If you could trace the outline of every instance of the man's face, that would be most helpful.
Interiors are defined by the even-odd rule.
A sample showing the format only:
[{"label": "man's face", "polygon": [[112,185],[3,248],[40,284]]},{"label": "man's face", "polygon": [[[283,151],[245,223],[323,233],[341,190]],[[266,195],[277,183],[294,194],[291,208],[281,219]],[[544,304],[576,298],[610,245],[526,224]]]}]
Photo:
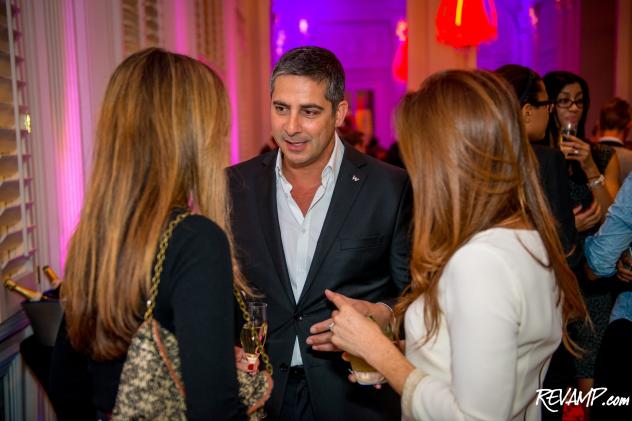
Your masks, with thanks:
[{"label": "man's face", "polygon": [[318,168],[322,169],[328,161],[334,146],[334,140],[335,128],[341,124],[347,111],[347,102],[343,101],[332,111],[332,104],[325,98],[326,82],[317,82],[305,76],[284,75],[278,77],[275,81],[271,101],[271,118],[272,134],[283,155],[283,165],[293,169]]}]

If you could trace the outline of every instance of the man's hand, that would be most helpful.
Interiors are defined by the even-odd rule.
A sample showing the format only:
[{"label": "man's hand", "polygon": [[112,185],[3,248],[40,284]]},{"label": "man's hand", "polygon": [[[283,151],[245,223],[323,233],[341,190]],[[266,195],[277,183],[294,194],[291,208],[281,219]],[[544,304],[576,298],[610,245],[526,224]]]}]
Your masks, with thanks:
[{"label": "man's hand", "polygon": [[[381,304],[350,298],[340,294],[339,295],[342,299],[353,307],[357,311],[365,316],[371,315],[374,319],[381,327],[385,327],[392,319],[392,314],[389,308]],[[312,335],[307,338],[307,344],[312,346],[312,349],[319,351],[327,351],[331,352],[340,351],[331,341],[332,334],[329,330],[329,326],[333,322],[333,318],[329,318],[321,322],[315,324],[311,326],[310,331]],[[335,309],[331,317],[339,312]]]}]

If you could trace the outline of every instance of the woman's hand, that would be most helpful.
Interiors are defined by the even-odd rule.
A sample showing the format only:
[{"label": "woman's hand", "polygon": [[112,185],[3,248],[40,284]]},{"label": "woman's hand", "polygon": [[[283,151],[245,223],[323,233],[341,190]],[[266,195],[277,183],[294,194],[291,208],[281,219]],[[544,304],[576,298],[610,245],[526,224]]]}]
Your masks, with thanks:
[{"label": "woman's hand", "polygon": [[573,212],[575,216],[575,222],[576,228],[578,232],[582,232],[587,230],[593,227],[601,221],[602,217],[601,206],[597,201],[593,201],[589,208],[582,210],[582,206],[580,205],[574,208]]},{"label": "woman's hand", "polygon": [[593,159],[590,146],[589,144],[574,136],[570,135],[564,137],[564,141],[560,142],[560,149],[567,160],[577,160],[589,179],[594,178],[599,176],[599,171]]},{"label": "woman's hand", "polygon": [[632,282],[632,271],[628,265],[627,265],[620,259],[617,264],[617,276],[621,281],[626,282]]},{"label": "woman's hand", "polygon": [[[407,378],[415,368],[405,357],[397,346],[383,334],[379,326],[356,310],[346,297],[325,289],[326,297],[335,304],[339,311],[333,315],[332,341],[337,347],[352,354],[362,358],[369,364],[384,375],[393,389],[401,395]],[[351,382],[356,378],[350,378]]]},{"label": "woman's hand", "polygon": [[333,327],[330,329],[332,333],[331,341],[338,348],[365,359],[368,362],[371,358],[371,351],[385,342],[390,345],[390,341],[382,332],[378,324],[371,320],[355,309],[352,301],[343,295],[334,292],[326,289],[325,293],[328,299],[334,303],[339,310],[333,314]]},{"label": "woman's hand", "polygon": [[246,357],[246,353],[244,352],[243,348],[239,347],[234,347],[235,356],[235,360],[237,369],[249,373],[256,373],[259,368],[259,359],[254,363],[249,362]]},{"label": "woman's hand", "polygon": [[[317,351],[328,351],[332,352],[341,351],[331,341],[332,334],[329,327],[333,321],[333,316],[337,314],[337,310],[333,310],[332,317],[315,324],[310,327],[310,335],[305,342]],[[378,303],[373,303],[366,301],[347,297],[341,294],[335,294],[338,296],[344,298],[345,302],[350,305],[358,312],[363,315],[371,315],[380,326],[384,327],[391,322],[392,315],[391,310],[385,306]]]}]

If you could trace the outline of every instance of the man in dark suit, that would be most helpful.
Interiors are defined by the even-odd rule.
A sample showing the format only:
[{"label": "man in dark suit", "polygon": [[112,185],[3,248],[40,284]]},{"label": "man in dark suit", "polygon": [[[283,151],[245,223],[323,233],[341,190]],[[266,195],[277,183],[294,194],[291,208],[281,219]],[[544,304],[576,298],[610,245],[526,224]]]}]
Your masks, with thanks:
[{"label": "man in dark suit", "polygon": [[347,379],[349,366],[330,341],[331,305],[323,293],[327,288],[348,296],[357,309],[385,324],[391,318],[391,311],[388,305],[409,282],[408,264],[410,247],[409,231],[412,201],[409,181],[404,171],[367,156],[342,143],[334,129],[343,123],[348,105],[344,98],[344,72],[339,61],[330,51],[316,47],[301,47],[287,52],[276,65],[271,78],[271,112],[272,134],[280,148],[229,169],[233,232],[239,261],[244,274],[257,291],[263,294],[268,305],[269,331],[266,345],[274,368],[274,389],[267,408],[269,418],[285,420],[399,419],[399,398],[388,386],[380,390],[351,383]]}]

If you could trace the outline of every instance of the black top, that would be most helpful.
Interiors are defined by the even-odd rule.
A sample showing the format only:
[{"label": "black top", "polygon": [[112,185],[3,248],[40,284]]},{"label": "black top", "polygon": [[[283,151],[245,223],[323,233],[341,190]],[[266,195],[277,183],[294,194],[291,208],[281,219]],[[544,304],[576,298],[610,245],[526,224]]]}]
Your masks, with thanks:
[{"label": "black top", "polygon": [[541,182],[552,213],[558,223],[557,228],[562,245],[567,256],[567,262],[571,268],[576,268],[582,263],[583,251],[582,244],[579,240],[579,235],[576,229],[572,203],[570,193],[570,182],[567,171],[566,160],[560,151],[547,146],[537,145],[531,145],[539,164],[539,177]]},{"label": "black top", "polygon": [[[587,209],[594,201],[593,193],[587,184],[588,181],[585,174],[579,166],[579,170],[571,166],[571,171],[576,170],[580,174],[569,174],[569,183],[570,195],[573,207],[582,204],[583,210]],[[600,173],[604,175],[608,165],[614,154],[613,147],[603,144],[596,145],[591,145],[591,151],[592,157]],[[598,229],[601,224],[597,224],[589,229],[579,233],[580,239],[583,244],[588,235],[594,234]]]},{"label": "black top", "polygon": [[[166,253],[154,316],[161,325],[176,335],[179,347],[183,380],[186,392],[187,418],[193,420],[245,419],[245,410],[239,401],[233,345],[234,325],[234,302],[232,292],[232,271],[228,241],[222,230],[213,222],[202,216],[188,216],[175,228]],[[73,419],[96,419],[98,412],[110,413],[114,405],[124,359],[106,362],[96,362],[72,349],[67,338],[64,324],[62,324],[53,355],[51,371],[51,398],[60,420]]]}]

